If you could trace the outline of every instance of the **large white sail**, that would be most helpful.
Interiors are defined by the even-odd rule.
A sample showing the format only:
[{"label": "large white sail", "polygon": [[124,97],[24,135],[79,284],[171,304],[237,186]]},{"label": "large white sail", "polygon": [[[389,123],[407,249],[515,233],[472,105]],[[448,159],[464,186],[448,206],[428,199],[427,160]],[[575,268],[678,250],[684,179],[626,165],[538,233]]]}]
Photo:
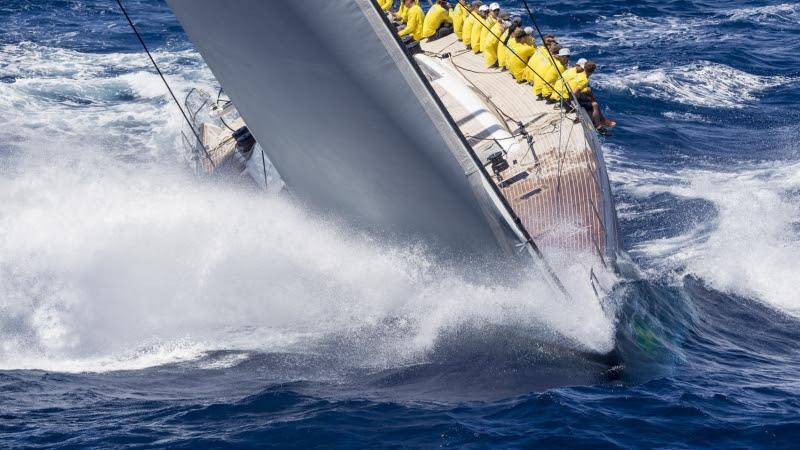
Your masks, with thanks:
[{"label": "large white sail", "polygon": [[331,213],[372,230],[411,240],[422,240],[435,248],[460,256],[512,253],[517,236],[490,192],[485,189],[478,168],[470,158],[465,142],[393,35],[372,0],[309,0],[280,2],[260,0],[166,0],[285,181],[293,195],[318,210]]}]

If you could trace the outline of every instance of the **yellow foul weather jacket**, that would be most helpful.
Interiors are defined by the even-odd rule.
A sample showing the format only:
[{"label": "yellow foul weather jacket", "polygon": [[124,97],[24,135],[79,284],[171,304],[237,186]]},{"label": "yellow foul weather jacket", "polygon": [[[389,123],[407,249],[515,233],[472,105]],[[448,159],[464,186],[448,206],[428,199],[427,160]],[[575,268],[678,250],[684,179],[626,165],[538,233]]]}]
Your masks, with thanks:
[{"label": "yellow foul weather jacket", "polygon": [[394,1],[395,0],[379,0],[379,5],[383,11],[389,11],[393,5]]},{"label": "yellow foul weather jacket", "polygon": [[498,62],[498,55],[499,47],[501,44],[500,38],[502,31],[502,23],[496,23],[488,34],[485,39],[482,37],[481,49],[484,54],[485,67],[490,67]]},{"label": "yellow foul weather jacket", "polygon": [[471,31],[471,37],[470,44],[472,48],[473,53],[478,54],[481,50],[480,46],[481,40],[481,34],[487,24],[487,20],[479,15],[474,18],[474,22]]},{"label": "yellow foul weather jacket", "polygon": [[481,44],[481,48],[479,50],[484,53],[484,44],[488,39],[491,34],[490,32],[496,23],[496,20],[490,16],[485,21],[486,27],[482,27],[480,40]]},{"label": "yellow foul weather jacket", "polygon": [[550,63],[544,72],[545,73],[539,73],[546,83],[542,87],[542,95],[546,98],[550,97],[553,93],[553,88],[556,82],[560,78],[560,74],[566,70],[562,62],[555,58],[555,65]]},{"label": "yellow foul weather jacket", "polygon": [[542,89],[545,84],[541,77],[552,64],[551,58],[549,53],[542,45],[541,49],[541,53],[536,56],[532,61],[531,67],[532,67],[536,74],[534,77],[534,92],[537,96],[542,94]]},{"label": "yellow foul weather jacket", "polygon": [[[506,62],[507,50],[506,45],[503,44],[506,40],[508,36],[508,30],[505,30],[500,37],[500,40],[497,47],[497,60],[499,67],[504,68]],[[510,43],[511,41],[509,38],[508,42]]]},{"label": "yellow foul weather jacket", "polygon": [[517,41],[513,36],[508,41],[504,51],[504,63],[502,67],[509,69],[509,61],[513,58],[517,58],[512,54],[512,50],[514,50],[519,43]]},{"label": "yellow foul weather jacket", "polygon": [[[407,23],[408,18],[407,17],[407,13],[408,15],[409,8],[407,8],[402,0],[401,1],[401,3],[399,7],[397,15],[401,18],[402,23]],[[418,6],[419,4],[419,0],[416,0],[415,4]]]},{"label": "yellow foul weather jacket", "polygon": [[569,99],[569,92],[579,93],[586,90],[589,86],[589,81],[585,71],[578,73],[576,67],[571,67],[562,74],[563,78],[567,82],[566,87],[562,79],[558,79],[554,85],[556,89],[550,98],[555,101],[559,101],[561,99]]},{"label": "yellow foul weather jacket", "polygon": [[443,23],[452,21],[447,10],[438,4],[434,4],[427,13],[424,18],[422,37],[427,38],[434,35]]},{"label": "yellow foul weather jacket", "polygon": [[422,8],[418,5],[414,5],[407,11],[407,26],[399,32],[399,36],[402,37],[408,35],[412,36],[414,40],[418,41],[422,39],[423,31],[424,14]]},{"label": "yellow foul weather jacket", "polygon": [[454,28],[454,32],[459,39],[461,39],[464,22],[467,13],[464,7],[461,3],[457,3],[455,7],[451,12],[451,16]]},{"label": "yellow foul weather jacket", "polygon": [[524,42],[516,44],[513,50],[519,57],[509,54],[507,63],[509,70],[517,81],[524,81],[524,75],[527,63],[535,51],[536,47],[530,43]]},{"label": "yellow foul weather jacket", "polygon": [[465,10],[465,17],[462,29],[462,40],[465,45],[470,45],[471,39],[471,34],[472,26],[474,22],[474,17],[472,13]]}]

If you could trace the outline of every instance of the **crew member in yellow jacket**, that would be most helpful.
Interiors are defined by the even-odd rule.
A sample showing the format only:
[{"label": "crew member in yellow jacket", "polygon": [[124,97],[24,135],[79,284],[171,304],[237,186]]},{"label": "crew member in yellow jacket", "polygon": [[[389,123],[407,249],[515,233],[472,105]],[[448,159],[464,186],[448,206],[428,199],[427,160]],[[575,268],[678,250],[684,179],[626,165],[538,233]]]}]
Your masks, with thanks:
[{"label": "crew member in yellow jacket", "polygon": [[481,44],[484,55],[484,60],[486,68],[492,68],[499,67],[498,54],[502,36],[503,36],[512,23],[508,21],[509,17],[509,13],[501,13],[496,22],[484,40],[483,36]]},{"label": "crew member in yellow jacket", "polygon": [[544,74],[552,64],[553,57],[551,55],[557,54],[561,49],[560,45],[555,42],[552,42],[543,49],[536,59],[532,59],[531,64],[534,73],[533,78],[533,92],[540,100],[544,100],[542,92],[545,83],[542,77]]},{"label": "crew member in yellow jacket", "polygon": [[[577,61],[575,65],[563,72],[562,77],[557,80],[554,85],[554,91],[550,98],[555,101],[569,100],[570,96],[570,91],[577,93],[582,91],[588,87],[588,78],[586,73],[584,73],[584,65],[588,62],[584,57]],[[583,83],[585,78],[585,86]]]},{"label": "crew member in yellow jacket", "polygon": [[[485,52],[484,48],[485,44],[484,43],[488,41],[490,36],[492,35],[491,31],[497,23],[499,21],[500,7],[498,3],[492,3],[489,7],[489,11],[485,23],[486,27],[482,27],[480,40],[481,44],[479,52]],[[474,52],[474,46],[473,49]]]},{"label": "crew member in yellow jacket", "polygon": [[539,73],[545,82],[542,88],[542,95],[549,104],[553,102],[550,98],[554,91],[553,90],[555,84],[565,70],[571,53],[568,48],[562,48],[552,59],[550,63],[543,73]]},{"label": "crew member in yellow jacket", "polygon": [[424,13],[421,7],[413,0],[402,0],[407,9],[406,18],[406,27],[397,34],[401,37],[409,36],[418,42],[422,39],[423,31]]},{"label": "crew member in yellow jacket", "polygon": [[466,0],[458,0],[455,7],[451,11],[451,19],[453,24],[454,32],[460,41],[462,38],[462,31],[467,12],[468,7]]},{"label": "crew member in yellow jacket", "polygon": [[511,44],[513,39],[511,36],[516,29],[520,27],[521,23],[521,17],[514,17],[511,21],[509,27],[502,33],[497,52],[498,62],[498,66],[502,69],[506,69],[506,64],[508,52],[508,48]]},{"label": "crew member in yellow jacket", "polygon": [[528,61],[535,51],[536,48],[532,34],[532,30],[529,26],[524,29],[517,29],[514,33],[514,37],[515,43],[510,48],[507,58],[507,67],[515,79],[521,84],[525,81],[524,76]]},{"label": "crew member in yellow jacket", "polygon": [[486,5],[481,5],[478,9],[478,13],[474,17],[474,21],[471,30],[471,37],[470,42],[471,50],[476,54],[480,53],[481,49],[481,35],[484,29],[489,26],[487,21],[488,17],[489,7]]},{"label": "crew member in yellow jacket", "polygon": [[461,39],[467,49],[471,48],[470,47],[471,33],[472,26],[474,22],[474,18],[477,13],[477,9],[481,3],[475,0],[465,11],[465,16],[462,28],[462,32]]},{"label": "crew member in yellow jacket", "polygon": [[[528,66],[525,70],[524,77],[526,81],[535,86],[539,71],[534,69],[536,67],[541,67],[540,71],[545,69],[544,68],[548,62],[544,59],[550,57],[548,49],[553,45],[556,44],[555,37],[549,34],[544,36],[544,45],[539,45],[528,63]],[[541,80],[538,81],[541,87]]]},{"label": "crew member in yellow jacket", "polygon": [[422,38],[430,38],[436,35],[435,38],[440,38],[453,32],[452,24],[452,20],[446,7],[447,5],[447,0],[437,0],[437,3],[433,4],[424,18],[423,25],[423,29]]},{"label": "crew member in yellow jacket", "polygon": [[386,12],[390,11],[393,5],[394,1],[395,0],[379,0],[379,5],[384,12]]},{"label": "crew member in yellow jacket", "polygon": [[[407,15],[409,10],[410,6],[407,6],[407,2],[405,0],[401,0],[401,2],[396,15],[398,16],[403,23],[407,23],[408,19]],[[414,3],[419,6],[419,0],[416,0]]]},{"label": "crew member in yellow jacket", "polygon": [[496,55],[497,55],[497,64],[500,69],[505,69],[505,65],[507,52],[507,46],[510,39],[509,32],[511,28],[506,28],[503,32],[500,37],[500,42],[498,43]]},{"label": "crew member in yellow jacket", "polygon": [[[590,114],[593,124],[598,130],[609,129],[616,126],[616,122],[605,117],[599,104],[589,84],[589,78],[596,70],[596,66],[592,61],[587,61],[583,64],[583,68],[576,68],[576,73],[566,80],[570,90],[574,93],[579,105],[575,105],[573,100],[568,96],[565,104],[568,113],[580,106]],[[566,97],[569,94],[563,89],[560,93]],[[561,99],[557,92],[553,97]]]}]

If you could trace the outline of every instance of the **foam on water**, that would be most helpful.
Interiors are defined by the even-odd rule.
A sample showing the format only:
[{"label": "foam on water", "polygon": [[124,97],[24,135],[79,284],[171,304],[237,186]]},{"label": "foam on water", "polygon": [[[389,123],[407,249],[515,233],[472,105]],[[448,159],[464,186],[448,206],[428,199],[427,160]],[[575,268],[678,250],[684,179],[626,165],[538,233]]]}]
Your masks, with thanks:
[{"label": "foam on water", "polygon": [[715,219],[703,222],[687,232],[675,236],[646,241],[632,249],[633,253],[642,254],[655,265],[654,274],[661,277],[673,271],[679,278],[684,274],[694,275],[718,290],[750,298],[755,298],[789,313],[800,316],[800,300],[796,292],[796,270],[800,263],[800,231],[797,220],[800,215],[800,163],[773,162],[746,167],[740,166],[729,172],[710,170],[683,170],[670,175],[644,169],[628,169],[616,175],[618,185],[637,198],[646,198],[666,192],[680,199],[701,199],[712,203],[717,214]]},{"label": "foam on water", "polygon": [[[13,146],[25,141],[55,145],[71,145],[76,147],[87,142],[102,142],[108,144],[113,152],[130,151],[130,155],[139,159],[176,156],[180,148],[179,132],[182,118],[169,99],[169,95],[144,55],[120,53],[87,53],[25,42],[0,46],[0,70],[9,82],[0,83],[0,109],[13,112],[4,117],[6,126],[0,132],[6,145]],[[215,92],[217,83],[199,55],[191,51],[161,52],[153,53],[180,99],[194,86]]]},{"label": "foam on water", "polygon": [[779,86],[798,81],[792,78],[779,76],[758,76],[721,64],[705,61],[700,61],[682,65],[657,68],[653,69],[627,68],[619,70],[612,75],[598,74],[594,79],[595,83],[607,89],[617,90],[634,97],[644,97],[696,106],[715,108],[742,108],[757,100],[757,95]]},{"label": "foam on water", "polygon": [[784,3],[775,5],[768,5],[757,7],[750,7],[734,9],[722,14],[732,21],[746,21],[759,24],[786,24],[796,26],[800,20],[800,3]]},{"label": "foam on water", "polygon": [[[613,326],[589,292],[575,303],[566,306],[535,275],[513,287],[474,284],[448,269],[435,267],[421,249],[395,247],[330,225],[281,200],[215,186],[199,185],[179,171],[156,166],[125,165],[101,152],[83,148],[73,156],[39,151],[4,173],[0,185],[0,328],[5,344],[0,358],[0,368],[42,365],[60,370],[117,368],[189,358],[211,349],[286,350],[297,343],[291,336],[300,331],[321,339],[327,334],[358,333],[398,318],[407,324],[396,342],[375,351],[364,364],[389,364],[421,358],[434,345],[441,330],[497,324],[526,327],[549,336],[565,335],[566,345],[607,352],[613,345]],[[266,331],[250,343],[230,331],[231,327],[252,327]],[[151,346],[154,337],[165,344]]]}]

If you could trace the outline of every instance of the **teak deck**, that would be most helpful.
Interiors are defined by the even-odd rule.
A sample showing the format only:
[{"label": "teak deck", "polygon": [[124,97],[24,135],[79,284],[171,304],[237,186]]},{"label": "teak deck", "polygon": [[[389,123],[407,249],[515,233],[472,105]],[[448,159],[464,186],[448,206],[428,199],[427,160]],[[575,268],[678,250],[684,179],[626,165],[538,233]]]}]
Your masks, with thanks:
[{"label": "teak deck", "polygon": [[[511,167],[500,175],[506,180],[516,176],[525,178],[506,187],[497,177],[493,179],[535,241],[543,248],[556,248],[598,255],[603,263],[615,254],[616,242],[607,242],[606,226],[613,226],[606,209],[613,207],[603,194],[603,187],[607,180],[602,158],[596,132],[576,119],[576,113],[564,114],[553,105],[537,100],[529,84],[518,84],[507,71],[486,68],[483,55],[466,51],[454,34],[435,41],[420,44],[427,55],[418,58],[433,58],[453,75],[461,77],[482,100],[486,109],[478,114],[468,111],[434,79],[429,80],[433,87],[475,152],[484,159],[496,144],[486,137],[494,133],[478,117],[483,114],[491,114],[507,125],[507,129],[518,144],[514,152],[509,152],[506,157]],[[519,125],[533,138],[532,152]],[[585,113],[579,112],[587,120]]]}]

